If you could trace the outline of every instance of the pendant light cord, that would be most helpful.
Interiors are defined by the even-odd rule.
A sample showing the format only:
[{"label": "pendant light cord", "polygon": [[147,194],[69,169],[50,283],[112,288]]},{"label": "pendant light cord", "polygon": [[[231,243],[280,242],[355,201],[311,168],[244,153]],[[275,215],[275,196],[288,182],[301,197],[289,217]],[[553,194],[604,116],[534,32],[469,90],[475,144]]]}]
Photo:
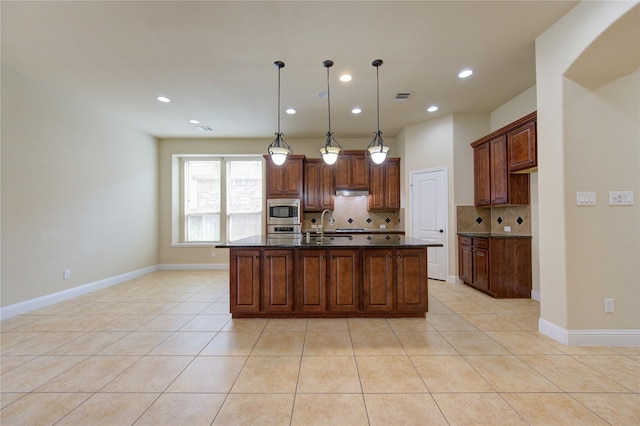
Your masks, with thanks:
[{"label": "pendant light cord", "polygon": [[281,91],[280,84],[281,66],[278,66],[278,110],[277,114],[278,124],[278,134],[282,133],[280,131],[280,98],[281,94],[280,93]]},{"label": "pendant light cord", "polygon": [[330,66],[326,66],[327,72],[327,89],[328,109],[328,121],[329,133],[331,133],[331,121],[330,102],[330,95],[329,76],[329,70]]},{"label": "pendant light cord", "polygon": [[380,132],[380,116],[379,97],[379,66],[376,66],[376,71],[377,91],[377,128],[379,134]]}]

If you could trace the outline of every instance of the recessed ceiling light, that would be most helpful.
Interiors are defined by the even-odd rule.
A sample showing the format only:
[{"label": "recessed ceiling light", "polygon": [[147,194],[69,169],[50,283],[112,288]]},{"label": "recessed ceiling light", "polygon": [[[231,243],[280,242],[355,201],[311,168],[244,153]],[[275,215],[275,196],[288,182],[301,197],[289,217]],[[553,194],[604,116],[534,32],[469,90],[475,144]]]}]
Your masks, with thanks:
[{"label": "recessed ceiling light", "polygon": [[356,107],[351,110],[351,112],[354,114],[360,114],[362,111],[362,109],[358,107]]},{"label": "recessed ceiling light", "polygon": [[434,105],[435,106],[432,106],[428,107],[427,111],[430,112],[434,112],[438,110],[438,107]]},{"label": "recessed ceiling light", "polygon": [[344,82],[348,82],[352,80],[352,76],[348,74],[344,74],[340,76],[340,81]]},{"label": "recessed ceiling light", "polygon": [[194,124],[200,124],[200,122],[198,120],[192,119],[188,121],[190,122],[189,123],[196,125]]},{"label": "recessed ceiling light", "polygon": [[293,108],[288,108],[285,112],[290,115],[296,114],[296,110]]},{"label": "recessed ceiling light", "polygon": [[164,103],[168,103],[172,101],[167,97],[163,96],[159,96],[158,95],[157,100]]},{"label": "recessed ceiling light", "polygon": [[463,69],[458,75],[459,78],[466,78],[472,75],[473,74],[473,70],[469,69]]}]

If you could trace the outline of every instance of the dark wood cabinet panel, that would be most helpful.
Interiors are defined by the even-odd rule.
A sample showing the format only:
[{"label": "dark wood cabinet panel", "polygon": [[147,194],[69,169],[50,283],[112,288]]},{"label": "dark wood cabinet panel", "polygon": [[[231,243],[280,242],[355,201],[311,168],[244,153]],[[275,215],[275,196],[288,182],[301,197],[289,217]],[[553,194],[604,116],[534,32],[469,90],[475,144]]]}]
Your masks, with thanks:
[{"label": "dark wood cabinet panel", "polygon": [[303,207],[304,211],[322,211],[326,209],[333,210],[335,193],[333,170],[332,166],[327,164],[321,159],[306,159],[304,162],[304,188]]},{"label": "dark wood cabinet panel", "polygon": [[529,237],[490,238],[478,237],[459,236],[459,277],[463,282],[494,297],[501,298],[530,298],[532,285],[531,241]]},{"label": "dark wood cabinet panel", "polygon": [[536,112],[525,117],[476,141],[471,144],[474,150],[474,201],[477,206],[516,204],[530,204],[530,179],[528,174],[514,172],[534,168],[534,163],[537,165],[535,134],[535,122]]},{"label": "dark wood cabinet panel", "polygon": [[302,250],[298,251],[297,262],[297,309],[301,312],[325,312],[327,309],[327,288],[326,284],[327,272],[327,254],[326,250]]},{"label": "dark wood cabinet panel", "polygon": [[392,210],[400,208],[400,158],[388,158],[385,162],[379,165],[372,163],[370,165],[370,181],[369,210]]},{"label": "dark wood cabinet panel", "polygon": [[515,172],[537,168],[537,148],[536,121],[531,121],[507,133],[507,140],[509,155],[509,172]]},{"label": "dark wood cabinet panel", "polygon": [[474,148],[474,162],[475,206],[491,205],[491,168],[489,144],[486,143]]},{"label": "dark wood cabinet panel", "polygon": [[262,310],[269,312],[292,312],[294,307],[293,292],[294,269],[293,260],[293,250],[271,249],[263,249],[262,296]]},{"label": "dark wood cabinet panel", "polygon": [[261,266],[260,257],[260,250],[235,250],[231,253],[230,260],[230,307],[231,313],[256,313],[260,311]]},{"label": "dark wood cabinet panel", "polygon": [[328,250],[329,264],[328,286],[329,292],[329,311],[338,312],[354,312],[360,310],[360,295],[362,287],[362,275],[361,271],[362,265],[360,259],[359,250],[355,249]]},{"label": "dark wood cabinet panel", "polygon": [[490,170],[490,182],[491,204],[509,204],[508,194],[509,190],[508,185],[508,179],[509,177],[507,163],[507,156],[506,135],[494,139],[489,142]]},{"label": "dark wood cabinet panel", "polygon": [[303,165],[304,155],[298,155],[290,156],[283,165],[278,166],[273,163],[268,155],[264,155],[265,159],[266,169],[265,173],[266,179],[266,192],[267,198],[301,198],[303,191]]},{"label": "dark wood cabinet panel", "polygon": [[365,156],[364,151],[344,151],[343,155],[339,155],[335,167],[334,177],[336,189],[355,190],[369,190],[369,161]]},{"label": "dark wood cabinet panel", "polygon": [[390,312],[394,310],[394,300],[396,277],[396,261],[394,249],[368,249],[364,251],[364,272],[363,276],[364,286],[364,309],[368,312]]},{"label": "dark wood cabinet panel", "polygon": [[428,304],[427,279],[428,279],[426,251],[418,249],[397,249],[397,310],[403,312],[415,311],[420,312],[426,311]]}]

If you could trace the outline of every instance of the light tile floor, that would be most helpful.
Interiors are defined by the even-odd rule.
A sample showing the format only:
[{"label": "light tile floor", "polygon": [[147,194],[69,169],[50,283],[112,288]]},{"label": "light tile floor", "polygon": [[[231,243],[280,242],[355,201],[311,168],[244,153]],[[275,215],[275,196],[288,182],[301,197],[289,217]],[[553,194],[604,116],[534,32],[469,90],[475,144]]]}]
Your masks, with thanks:
[{"label": "light tile floor", "polygon": [[230,319],[227,271],[161,271],[1,322],[1,403],[0,422],[3,426],[47,424],[66,425],[345,425],[530,424],[541,425],[640,424],[640,347],[566,347],[536,332],[540,304],[530,300],[496,300],[463,286],[429,281],[429,312],[426,319]]}]

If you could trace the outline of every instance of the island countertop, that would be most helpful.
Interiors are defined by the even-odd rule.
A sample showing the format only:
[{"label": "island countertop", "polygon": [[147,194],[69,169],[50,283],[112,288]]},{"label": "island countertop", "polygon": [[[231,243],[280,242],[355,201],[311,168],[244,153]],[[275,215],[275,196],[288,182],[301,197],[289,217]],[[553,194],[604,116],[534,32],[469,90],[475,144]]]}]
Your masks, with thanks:
[{"label": "island countertop", "polygon": [[377,235],[373,234],[349,235],[325,234],[324,238],[317,235],[311,235],[308,240],[304,234],[301,238],[285,238],[281,237],[273,238],[266,236],[260,235],[229,242],[216,244],[216,248],[261,248],[269,247],[296,248],[300,249],[309,248],[315,249],[324,247],[331,248],[386,248],[393,247],[400,248],[423,247],[442,247],[442,244],[436,244],[428,243],[422,240],[409,237],[404,235],[388,234]]}]

